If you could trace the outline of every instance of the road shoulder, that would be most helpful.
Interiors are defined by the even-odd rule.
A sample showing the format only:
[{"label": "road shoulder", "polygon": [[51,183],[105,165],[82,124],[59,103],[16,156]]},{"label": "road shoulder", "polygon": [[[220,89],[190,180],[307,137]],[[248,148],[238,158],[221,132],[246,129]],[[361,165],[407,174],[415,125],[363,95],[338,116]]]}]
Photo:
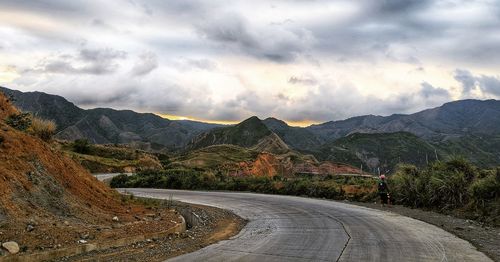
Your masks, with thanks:
[{"label": "road shoulder", "polygon": [[63,261],[161,261],[184,254],[193,252],[207,246],[232,237],[238,234],[247,222],[230,211],[213,207],[183,203],[175,201],[172,206],[181,213],[190,212],[195,212],[200,219],[200,225],[189,227],[185,233],[177,234],[172,234],[159,238],[155,238],[125,246],[101,251],[91,252],[76,256],[70,257],[66,257]]},{"label": "road shoulder", "polygon": [[479,250],[495,261],[500,261],[500,249],[498,248],[500,244],[500,228],[484,225],[476,221],[454,217],[450,215],[441,214],[436,212],[410,208],[402,206],[396,205],[388,207],[383,207],[377,203],[347,202],[351,204],[394,213],[404,216],[410,217],[439,227],[448,232],[453,234],[458,237],[469,242]]}]

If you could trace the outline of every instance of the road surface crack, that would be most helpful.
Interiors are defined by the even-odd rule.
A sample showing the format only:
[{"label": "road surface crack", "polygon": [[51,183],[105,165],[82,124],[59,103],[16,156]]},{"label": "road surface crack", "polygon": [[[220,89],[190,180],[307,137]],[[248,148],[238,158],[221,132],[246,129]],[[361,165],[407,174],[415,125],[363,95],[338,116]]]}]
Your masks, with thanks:
[{"label": "road surface crack", "polygon": [[345,232],[347,234],[348,238],[338,257],[336,260],[336,262],[339,262],[341,258],[351,239],[351,236],[345,226],[343,222],[337,218],[333,216],[328,214],[323,214],[332,219],[336,221],[340,224]]}]

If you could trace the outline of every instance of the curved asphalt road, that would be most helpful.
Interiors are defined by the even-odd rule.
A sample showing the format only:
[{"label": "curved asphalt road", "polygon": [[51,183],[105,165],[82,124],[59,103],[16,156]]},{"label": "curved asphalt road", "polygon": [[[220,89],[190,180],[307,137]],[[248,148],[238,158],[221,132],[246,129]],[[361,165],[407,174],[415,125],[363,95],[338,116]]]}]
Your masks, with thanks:
[{"label": "curved asphalt road", "polygon": [[231,210],[250,222],[236,237],[175,258],[170,261],[347,261],[491,261],[487,256],[478,251],[469,243],[439,228],[417,220],[387,212],[331,201],[288,196],[267,195],[247,193],[209,192],[153,189],[125,189],[137,196],[160,198],[167,198],[172,193],[175,200],[192,203],[208,205]]}]

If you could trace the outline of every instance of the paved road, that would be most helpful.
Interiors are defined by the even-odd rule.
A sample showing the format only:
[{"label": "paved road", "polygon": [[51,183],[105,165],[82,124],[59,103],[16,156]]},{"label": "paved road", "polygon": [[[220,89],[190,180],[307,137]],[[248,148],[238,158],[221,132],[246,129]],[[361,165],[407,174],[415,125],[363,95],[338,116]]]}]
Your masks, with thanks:
[{"label": "paved road", "polygon": [[204,248],[198,251],[175,258],[170,261],[342,261],[492,261],[470,244],[439,228],[423,222],[391,213],[332,201],[286,196],[267,195],[246,193],[208,192],[150,189],[125,189],[137,196],[160,198],[168,198],[169,194],[173,194],[174,199],[180,201],[214,206],[231,210],[250,222],[236,237]]}]

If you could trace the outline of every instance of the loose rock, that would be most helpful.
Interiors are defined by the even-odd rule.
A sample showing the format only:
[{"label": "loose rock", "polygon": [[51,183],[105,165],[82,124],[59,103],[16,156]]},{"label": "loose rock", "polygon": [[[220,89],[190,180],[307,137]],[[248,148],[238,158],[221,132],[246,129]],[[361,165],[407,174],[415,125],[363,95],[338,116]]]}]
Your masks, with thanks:
[{"label": "loose rock", "polygon": [[29,224],[26,229],[26,231],[30,232],[34,230],[35,228],[33,225]]},{"label": "loose rock", "polygon": [[6,242],[2,244],[2,247],[7,250],[10,254],[16,254],[18,253],[20,249],[18,243],[17,243],[13,241],[9,241],[11,242]]}]

